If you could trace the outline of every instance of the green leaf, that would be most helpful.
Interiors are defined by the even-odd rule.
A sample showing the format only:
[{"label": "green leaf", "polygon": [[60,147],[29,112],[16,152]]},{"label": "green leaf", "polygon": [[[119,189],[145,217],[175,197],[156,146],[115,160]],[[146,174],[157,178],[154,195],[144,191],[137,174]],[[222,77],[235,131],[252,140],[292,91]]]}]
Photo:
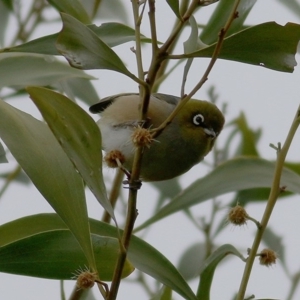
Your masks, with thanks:
[{"label": "green leaf", "polygon": [[8,6],[13,5],[8,3],[10,2],[5,3],[5,1],[0,1],[0,47],[4,44],[5,34],[7,30],[7,26],[9,18],[9,15],[11,11],[11,8]]},{"label": "green leaf", "polygon": [[6,157],[6,152],[1,142],[0,143],[0,163],[7,163],[8,161]]},{"label": "green leaf", "polygon": [[250,128],[248,124],[244,113],[241,113],[239,117],[232,121],[229,125],[233,125],[241,135],[240,149],[237,151],[237,155],[252,156],[259,156],[259,154],[257,148],[257,143],[259,138],[261,134],[261,130],[255,131]]},{"label": "green leaf", "polygon": [[13,0],[1,0],[1,1],[5,6],[6,4],[6,7],[12,11],[13,9]]},{"label": "green leaf", "polygon": [[[137,237],[133,236],[131,242],[129,249],[128,258],[136,268],[154,278],[158,281],[169,287],[180,295],[186,299],[196,299],[194,294],[182,276],[170,261],[153,247]],[[91,222],[92,229],[93,227]]]},{"label": "green leaf", "polygon": [[42,85],[40,86],[51,85],[57,83],[68,78],[76,78],[93,79],[95,78],[78,69],[71,68],[66,64],[58,61],[56,58],[37,54],[13,53],[0,53],[0,88],[5,87],[24,87],[30,85]]},{"label": "green leaf", "polygon": [[189,20],[189,22],[191,30],[190,34],[187,40],[183,43],[184,49],[184,53],[190,53],[200,49],[208,45],[203,44],[199,38],[198,37],[198,26],[194,17],[192,15]]},{"label": "green leaf", "polygon": [[225,244],[220,247],[215,251],[212,254],[205,262],[200,272],[200,284],[198,288],[197,295],[197,299],[205,300],[209,300],[210,298],[210,290],[215,270],[218,265],[226,256],[230,255],[234,255],[238,257],[243,260],[245,260],[244,258],[236,248],[229,244]]},{"label": "green leaf", "polygon": [[165,286],[162,286],[158,292],[152,297],[151,296],[150,300],[170,300],[174,299],[172,297],[172,291],[169,287]]},{"label": "green leaf", "polygon": [[[255,188],[251,189],[246,189],[238,192],[233,201],[232,200],[232,205],[235,205],[237,202],[243,206],[244,206],[248,203],[256,201],[265,201],[268,199],[270,192],[271,188]],[[280,194],[279,197],[280,198],[289,196],[293,193],[289,192],[284,191],[286,192]]]},{"label": "green leaf", "polygon": [[[208,44],[216,43],[220,31],[225,25],[232,12],[233,8],[235,4],[235,0],[221,0],[218,4],[211,17],[201,33],[200,37],[202,41]],[[237,9],[238,13],[238,18],[234,19],[234,20],[228,32],[228,36],[242,29],[246,18],[253,7],[257,0],[241,0]]]},{"label": "green leaf", "polygon": [[[80,246],[70,231],[66,230],[55,230],[44,232],[17,240],[0,248],[0,272],[44,278],[50,279],[65,280],[75,279],[76,275],[80,274],[80,271],[87,269],[88,262],[85,257]],[[108,282],[112,279],[119,252],[119,243],[117,239],[92,235],[92,241],[96,258],[96,264],[100,279]],[[134,270],[127,259],[123,272],[123,277],[127,276]]]},{"label": "green leaf", "polygon": [[7,171],[0,174],[0,178],[6,180],[10,178],[11,178],[12,175],[13,177],[14,182],[20,183],[25,185],[29,185],[31,182],[30,180],[23,170],[17,167],[17,168],[11,171]]},{"label": "green leaf", "polygon": [[79,172],[84,180],[99,202],[112,217],[116,221],[112,207],[107,197],[105,185],[103,180],[102,167],[101,135],[99,128],[91,117],[79,106],[63,95],[48,89],[37,87],[28,87],[27,90],[31,98],[43,116],[51,130],[68,156]]},{"label": "green leaf", "polygon": [[[91,25],[86,26],[91,30],[105,43],[110,47],[112,47],[131,41],[135,41],[135,30],[123,24],[114,22],[103,23],[103,24],[99,26]],[[61,53],[57,50],[56,45],[56,41],[59,35],[60,34],[56,33],[36,39],[20,45],[13,47],[7,48],[0,50],[0,52],[22,52],[43,54],[50,55],[61,55]],[[151,42],[151,39],[147,38],[142,35],[140,40],[143,42]]]},{"label": "green leaf", "polygon": [[[135,268],[151,276],[160,282],[168,286],[186,299],[192,300],[197,300],[193,292],[177,270],[170,261],[154,248],[143,240],[133,235],[130,244],[128,254],[128,258]],[[61,220],[56,214],[40,214],[38,215],[28,216],[0,226],[0,246],[3,246],[18,240],[44,232],[67,229],[66,225]],[[90,219],[90,227],[93,235],[110,237],[115,238],[119,238],[118,230],[114,227],[108,224],[96,220]]]},{"label": "green leaf", "polygon": [[[219,58],[229,60],[251,64],[283,72],[293,72],[294,68],[297,64],[295,58],[297,47],[300,37],[300,24],[288,23],[284,26],[279,25],[274,22],[269,22],[251,27],[225,38]],[[211,57],[215,48],[215,44],[188,55],[185,56],[189,57]]]},{"label": "green leaf", "polygon": [[79,0],[48,0],[48,2],[60,12],[63,12],[75,18],[81,22],[85,24],[90,24],[91,20],[86,11],[84,7]]},{"label": "green leaf", "polygon": [[203,243],[196,243],[192,245],[187,248],[181,257],[179,262],[178,269],[185,279],[188,280],[192,279],[198,276],[199,276],[201,268],[204,262],[206,253],[206,245]]},{"label": "green leaf", "polygon": [[[151,218],[137,228],[136,231],[142,229],[151,224],[174,213],[188,208],[192,206],[203,202],[206,200],[214,198],[226,193],[238,191],[251,188],[266,187],[271,187],[275,167],[275,163],[260,158],[252,157],[238,157],[221,164],[205,177],[197,180],[179,194],[168,204],[163,207]],[[287,187],[286,190],[296,193],[300,193],[300,176],[294,172],[284,167],[281,180],[281,185]]]},{"label": "green leaf", "polygon": [[63,23],[63,28],[59,35],[56,46],[59,52],[67,59],[71,66],[81,69],[106,69],[116,71],[128,76],[134,78],[133,74],[129,72],[122,61],[114,51],[106,44],[102,40],[98,38],[96,34],[86,26],[74,18],[68,15],[62,13],[61,15]]},{"label": "green leaf", "polygon": [[298,1],[299,0],[288,0],[290,1],[282,0],[276,0],[290,10],[290,12],[294,14],[295,16],[299,17],[300,13],[300,5]]},{"label": "green leaf", "polygon": [[[100,39],[110,47],[112,47],[131,41],[135,41],[136,38],[135,33],[135,29],[132,28],[123,24],[115,22],[106,22],[108,23],[103,23],[101,26],[91,25],[87,27],[92,30]],[[141,42],[147,43],[151,43],[151,39],[146,37],[143,35],[141,35]]]},{"label": "green leaf", "polygon": [[261,298],[259,299],[254,299],[257,300],[278,300],[280,299],[270,298],[262,298],[264,299]]},{"label": "green leaf", "polygon": [[48,35],[37,39],[12,47],[5,48],[0,50],[0,55],[2,51],[3,52],[13,52],[28,53],[32,53],[48,55],[60,55],[60,54],[56,48],[55,44],[58,37],[58,33],[54,34]]},{"label": "green leaf", "polygon": [[91,266],[94,267],[94,258],[91,243],[84,189],[82,180],[65,153],[62,149],[49,129],[44,123],[0,100],[0,136],[12,154],[40,192],[66,224],[78,241]]},{"label": "green leaf", "polygon": [[284,165],[286,165],[284,166],[292,170],[298,174],[300,175],[300,163],[288,162],[286,161]]},{"label": "green leaf", "polygon": [[159,194],[157,201],[156,208],[155,206],[154,212],[156,212],[162,205],[166,200],[169,200],[176,196],[182,189],[179,182],[179,178],[178,177],[170,180],[153,182],[150,183],[154,188],[158,190],[158,194]]},{"label": "green leaf", "polygon": [[[125,24],[129,23],[127,10],[128,6],[127,7],[127,2],[124,2],[124,0],[113,0],[113,6],[112,4],[112,0],[103,0],[99,1],[96,1],[100,4],[97,11],[95,16],[94,19],[101,19],[99,20],[108,19],[115,19]],[[94,10],[94,1],[83,1],[83,5],[85,6],[87,11],[89,11],[91,15],[95,13]]]},{"label": "green leaf", "polygon": [[75,101],[75,99],[79,99],[90,106],[91,105],[96,103],[99,101],[99,97],[93,85],[90,80],[88,80],[81,78],[70,78],[61,81],[57,84],[52,84],[52,86],[57,90],[62,92],[60,93],[66,94],[71,100]]},{"label": "green leaf", "polygon": [[[191,31],[190,35],[187,40],[183,43],[184,49],[184,53],[190,53],[200,49],[206,46],[208,46],[202,43],[198,37],[198,26],[194,17],[195,16],[191,16],[189,20],[190,28],[191,26]],[[184,95],[185,93],[184,89],[188,74],[189,71],[193,61],[193,58],[188,58],[184,68],[182,84],[181,91],[181,95]]]},{"label": "green leaf", "polygon": [[268,226],[265,230],[263,237],[263,241],[268,248],[271,249],[277,253],[280,258],[280,260],[285,266],[285,245],[283,242],[283,237],[277,234],[269,227]]},{"label": "green leaf", "polygon": [[181,19],[179,4],[179,1],[177,0],[166,0],[166,1],[170,7],[173,11],[174,13],[177,17],[177,18]]}]

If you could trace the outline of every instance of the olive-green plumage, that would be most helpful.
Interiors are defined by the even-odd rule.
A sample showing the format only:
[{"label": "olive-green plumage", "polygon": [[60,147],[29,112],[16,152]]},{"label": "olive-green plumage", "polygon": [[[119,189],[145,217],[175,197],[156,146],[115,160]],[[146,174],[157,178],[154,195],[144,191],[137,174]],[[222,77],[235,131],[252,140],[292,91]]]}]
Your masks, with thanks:
[{"label": "olive-green plumage", "polygon": [[[213,146],[216,138],[222,130],[224,123],[224,119],[223,115],[217,107],[210,102],[191,99],[183,108],[174,119],[152,143],[149,148],[145,147],[142,160],[141,177],[143,181],[156,181],[170,179],[186,172],[192,167],[199,162],[209,153]],[[134,153],[134,148],[131,138],[132,133],[139,123],[139,107],[140,99],[138,94],[121,94],[115,96],[107,97],[91,107],[90,111],[94,113],[100,112],[101,118],[98,122],[102,135],[102,139],[103,149],[107,152],[114,150],[120,150],[126,159],[124,165],[126,169],[131,170]],[[163,94],[153,94],[151,97],[147,115],[149,120],[147,123],[152,129],[158,127],[168,116],[174,109],[180,98],[174,96]]]}]

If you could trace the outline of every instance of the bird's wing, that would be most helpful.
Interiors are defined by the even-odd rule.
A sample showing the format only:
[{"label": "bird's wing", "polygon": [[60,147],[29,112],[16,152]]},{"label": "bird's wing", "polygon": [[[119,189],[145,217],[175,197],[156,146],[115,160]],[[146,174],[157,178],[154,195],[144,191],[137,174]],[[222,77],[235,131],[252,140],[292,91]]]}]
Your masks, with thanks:
[{"label": "bird's wing", "polygon": [[[92,113],[100,113],[104,111],[114,100],[120,97],[132,95],[138,95],[138,93],[122,93],[115,95],[106,97],[101,100],[97,103],[91,106],[90,105],[89,111]],[[176,106],[180,100],[180,98],[175,96],[161,93],[155,93],[151,95],[153,96],[159,100],[164,101],[171,105]]]},{"label": "bird's wing", "polygon": [[155,97],[158,99],[166,102],[174,106],[176,106],[180,100],[180,98],[175,96],[161,93],[155,93],[151,95]]},{"label": "bird's wing", "polygon": [[109,105],[111,105],[114,100],[122,96],[137,95],[139,94],[137,93],[120,93],[122,94],[118,94],[111,96],[106,97],[102,99],[97,103],[91,106],[90,105],[89,111],[92,113],[100,113],[104,111]]}]

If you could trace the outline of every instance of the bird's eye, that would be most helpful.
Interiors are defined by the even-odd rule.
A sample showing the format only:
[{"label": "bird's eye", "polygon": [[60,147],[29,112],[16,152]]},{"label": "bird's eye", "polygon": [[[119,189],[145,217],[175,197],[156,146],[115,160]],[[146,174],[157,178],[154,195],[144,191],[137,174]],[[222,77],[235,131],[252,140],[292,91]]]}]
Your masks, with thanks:
[{"label": "bird's eye", "polygon": [[202,126],[204,123],[204,118],[202,114],[196,114],[193,118],[193,124],[196,126]]}]

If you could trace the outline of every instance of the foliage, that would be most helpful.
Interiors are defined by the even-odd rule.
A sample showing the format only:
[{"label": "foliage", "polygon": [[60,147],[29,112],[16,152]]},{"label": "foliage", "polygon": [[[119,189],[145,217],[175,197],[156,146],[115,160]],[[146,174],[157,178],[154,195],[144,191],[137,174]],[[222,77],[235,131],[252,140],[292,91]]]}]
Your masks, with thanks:
[{"label": "foliage", "polygon": [[[138,273],[134,282],[145,289],[151,299],[171,299],[179,295],[185,299],[210,299],[215,272],[221,262],[229,255],[240,259],[245,266],[242,282],[236,284],[237,300],[244,299],[255,256],[262,256],[258,249],[262,241],[270,248],[284,252],[282,241],[267,225],[278,198],[300,193],[300,163],[285,162],[286,156],[300,121],[300,110],[296,113],[285,142],[276,146],[277,158],[276,162],[262,158],[257,149],[261,131],[254,131],[248,124],[244,113],[228,122],[226,142],[216,145],[213,161],[206,176],[196,178],[183,190],[178,179],[152,184],[152,188],[158,192],[153,215],[134,228],[139,191],[131,187],[139,177],[139,165],[142,160],[142,149],[137,147],[135,155],[136,161],[127,191],[119,193],[122,180],[115,180],[109,191],[107,177],[102,168],[101,135],[96,123],[84,108],[98,100],[98,94],[91,81],[96,78],[83,70],[100,70],[132,80],[141,91],[143,113],[145,118],[150,94],[164,87],[165,80],[174,73],[179,72],[179,65],[185,62],[182,79],[180,104],[158,130],[163,130],[185,104],[204,85],[218,58],[292,74],[296,65],[295,55],[300,37],[300,25],[293,23],[281,25],[271,21],[250,26],[244,22],[257,1],[241,0],[203,1],[189,0],[167,0],[164,8],[173,14],[174,28],[165,40],[158,40],[158,34],[163,28],[156,28],[156,1],[132,1],[131,9],[135,26],[128,26],[122,1],[115,0],[114,7],[121,7],[114,12],[115,21],[103,22],[99,15],[112,7],[110,1],[31,0],[24,6],[22,2],[2,0],[0,4],[0,88],[0,166],[12,161],[18,162],[14,170],[1,171],[0,177],[4,184],[0,192],[2,198],[9,188],[24,180],[23,171],[56,213],[35,214],[17,219],[0,226],[0,272],[60,280],[72,279],[84,271],[97,274],[95,282],[105,300],[117,299],[120,280]],[[178,268],[160,251],[143,240],[143,234],[151,230],[156,222],[162,222],[175,212],[183,212],[205,237],[205,242],[190,246],[182,256]],[[261,222],[246,213],[246,218],[257,226],[257,232],[246,260],[237,247],[230,244],[219,245],[214,241],[222,233],[224,221],[216,217],[223,209],[220,198],[230,192],[230,206],[238,202],[244,206],[256,202],[267,202]],[[41,114],[42,121],[14,106],[12,102],[20,96],[30,99]],[[210,222],[199,221],[191,211],[191,207],[209,201],[213,204]],[[200,72],[192,90],[186,88],[194,61],[203,58],[209,58],[209,65]],[[102,221],[89,218],[87,199],[90,189],[104,213]],[[117,48],[129,42],[134,42],[133,54],[136,60],[137,72],[118,53]],[[63,26],[59,32],[35,37],[35,32],[55,21]],[[212,4],[214,8],[207,24],[198,24],[197,14]],[[5,26],[12,20],[19,25],[14,37],[10,40]],[[122,206],[122,198],[128,198],[125,205],[128,213],[116,214],[114,198],[120,198],[117,208]],[[144,57],[148,46],[152,47],[149,67],[144,68]],[[141,33],[140,25],[148,23],[149,37]],[[220,105],[220,98],[211,90],[209,97]],[[69,299],[78,299],[83,291],[76,289]],[[181,42],[183,31],[190,30],[190,36]],[[199,281],[195,290],[189,280],[195,278]],[[176,47],[180,42],[184,51],[178,54]],[[292,278],[295,287],[299,280],[297,274]],[[145,280],[146,273],[156,285]],[[292,299],[294,290],[290,290],[288,299]],[[149,25],[144,14],[149,12]],[[109,289],[104,281],[112,281]],[[283,256],[282,267],[287,268]],[[92,294],[83,296],[92,299]]]}]

